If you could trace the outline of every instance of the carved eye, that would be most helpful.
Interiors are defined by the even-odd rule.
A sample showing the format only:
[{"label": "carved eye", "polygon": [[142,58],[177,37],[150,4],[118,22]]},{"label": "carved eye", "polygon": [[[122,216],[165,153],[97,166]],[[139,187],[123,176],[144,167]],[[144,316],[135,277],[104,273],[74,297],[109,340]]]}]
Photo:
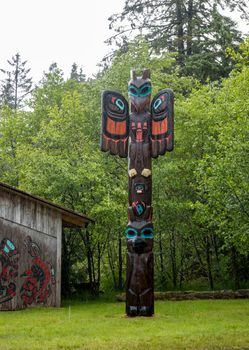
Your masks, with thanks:
[{"label": "carved eye", "polygon": [[132,239],[136,238],[137,234],[137,230],[133,228],[129,228],[131,227],[127,228],[125,231],[125,234],[127,239]]},{"label": "carved eye", "polygon": [[132,85],[130,85],[128,90],[130,95],[137,97],[138,95],[138,91],[136,87]]},{"label": "carved eye", "polygon": [[115,102],[116,106],[123,111],[125,107],[125,106],[122,100],[121,99],[117,99]]},{"label": "carved eye", "polygon": [[141,237],[144,238],[153,238],[154,234],[153,235],[154,231],[153,228],[149,227],[145,228],[141,231]]},{"label": "carved eye", "polygon": [[161,104],[162,104],[162,100],[159,98],[157,98],[153,105],[153,107],[155,110],[158,109]]},{"label": "carved eye", "polygon": [[140,88],[140,96],[143,97],[144,97],[150,94],[151,92],[151,85],[147,83],[148,84],[146,84]]}]

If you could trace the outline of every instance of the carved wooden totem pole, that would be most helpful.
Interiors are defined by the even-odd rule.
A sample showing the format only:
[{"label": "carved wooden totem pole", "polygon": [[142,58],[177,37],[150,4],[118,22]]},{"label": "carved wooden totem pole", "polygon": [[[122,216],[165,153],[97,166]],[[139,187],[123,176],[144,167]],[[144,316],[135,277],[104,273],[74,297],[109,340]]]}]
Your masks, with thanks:
[{"label": "carved wooden totem pole", "polygon": [[110,154],[128,158],[129,192],[128,224],[125,233],[127,241],[127,263],[126,286],[126,312],[128,316],[152,316],[154,312],[153,263],[153,242],[154,232],[152,220],[152,175],[151,158],[155,158],[173,150],[173,92],[170,88],[159,91],[150,104],[151,92],[150,70],[144,69],[141,77],[137,77],[136,72],[132,70],[128,90],[130,101],[130,115],[128,103],[125,98],[117,92],[111,91],[104,91],[102,97],[102,118],[101,151],[110,151]]}]

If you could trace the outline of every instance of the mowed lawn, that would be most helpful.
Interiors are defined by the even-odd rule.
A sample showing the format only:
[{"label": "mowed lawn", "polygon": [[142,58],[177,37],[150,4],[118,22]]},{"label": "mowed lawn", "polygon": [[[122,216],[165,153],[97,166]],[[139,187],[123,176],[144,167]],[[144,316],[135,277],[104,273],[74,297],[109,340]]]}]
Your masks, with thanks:
[{"label": "mowed lawn", "polygon": [[123,350],[140,349],[146,350],[175,349],[213,350],[220,349],[249,349],[249,300],[219,300],[181,301],[176,302],[170,301],[156,301],[156,315],[151,318],[127,318],[124,314],[124,303],[96,301],[69,303],[60,309],[50,308],[29,309],[15,312],[0,312],[0,350],[10,350],[82,349],[86,350],[107,349]]}]

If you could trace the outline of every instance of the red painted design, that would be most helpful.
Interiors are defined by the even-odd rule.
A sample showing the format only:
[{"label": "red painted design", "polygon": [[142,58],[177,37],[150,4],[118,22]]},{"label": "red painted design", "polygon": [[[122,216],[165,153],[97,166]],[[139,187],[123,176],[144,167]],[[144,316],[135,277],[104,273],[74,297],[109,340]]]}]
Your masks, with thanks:
[{"label": "red painted design", "polygon": [[25,306],[29,305],[34,304],[46,303],[48,298],[51,294],[51,283],[55,282],[55,277],[54,270],[51,265],[44,262],[39,255],[41,251],[39,247],[36,243],[32,241],[31,237],[27,236],[24,242],[27,249],[29,253],[33,258],[31,267],[27,269],[24,273],[22,273],[21,277],[25,277],[25,280],[21,288],[20,292],[21,298]]},{"label": "red painted design", "polygon": [[167,118],[166,118],[161,121],[153,121],[152,124],[152,134],[154,135],[158,135],[166,133],[168,128]]},{"label": "red painted design", "polygon": [[51,289],[49,284],[50,280],[50,272],[46,264],[38,257],[33,260],[32,266],[24,272],[21,276],[26,278],[20,292],[24,305],[29,305],[33,303],[45,303],[51,292]]},{"label": "red painted design", "polygon": [[10,300],[16,296],[16,280],[18,276],[18,261],[19,259],[18,252],[13,242],[6,238],[0,243],[0,263],[1,267],[0,280],[0,304],[6,302]]},{"label": "red painted design", "polygon": [[142,129],[141,122],[139,122],[137,123],[136,138],[136,142],[142,142],[143,140],[143,134]]},{"label": "red painted design", "polygon": [[118,135],[123,136],[121,135],[126,135],[126,121],[118,122],[113,121],[112,119],[108,117],[107,120],[106,130],[111,134],[114,135]]}]

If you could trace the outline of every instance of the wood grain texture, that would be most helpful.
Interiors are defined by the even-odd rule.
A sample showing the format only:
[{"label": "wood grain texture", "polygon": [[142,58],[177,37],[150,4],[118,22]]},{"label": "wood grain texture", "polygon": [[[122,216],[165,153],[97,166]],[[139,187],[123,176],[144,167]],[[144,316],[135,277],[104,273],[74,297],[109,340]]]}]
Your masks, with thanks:
[{"label": "wood grain texture", "polygon": [[[32,306],[60,306],[61,299],[61,244],[62,216],[60,212],[47,207],[28,198],[25,198],[1,189],[0,194],[0,243],[3,243],[0,247],[0,310],[14,310]],[[29,297],[33,293],[34,299]],[[12,275],[14,270],[17,276]],[[14,296],[5,302],[8,297]]]}]

